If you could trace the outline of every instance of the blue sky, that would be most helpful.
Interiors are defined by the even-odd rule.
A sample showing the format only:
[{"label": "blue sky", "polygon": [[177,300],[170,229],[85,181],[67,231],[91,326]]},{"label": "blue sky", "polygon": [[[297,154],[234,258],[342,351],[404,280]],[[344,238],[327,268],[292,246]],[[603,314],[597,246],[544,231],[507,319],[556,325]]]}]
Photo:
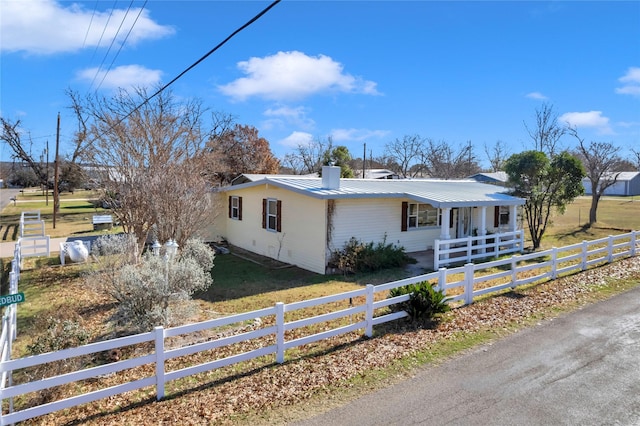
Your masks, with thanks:
[{"label": "blue sky", "polygon": [[[640,1],[468,2],[400,1],[282,1],[170,87],[176,96],[200,98],[209,109],[234,115],[238,123],[256,127],[279,158],[299,145],[331,136],[335,145],[346,145],[355,156],[361,156],[366,142],[367,154],[381,155],[387,142],[415,134],[457,146],[471,140],[479,158],[484,161],[484,146],[503,141],[513,154],[533,147],[523,122],[533,126],[535,112],[545,101],[553,106],[561,121],[571,123],[586,141],[611,142],[621,147],[623,157],[640,148]],[[0,113],[5,119],[21,119],[25,138],[32,137],[34,154],[55,143],[57,112],[61,114],[61,152],[66,152],[75,127],[65,89],[109,95],[116,87],[151,86],[167,83],[267,6],[271,2],[235,1],[108,1],[0,0]],[[575,141],[566,137],[564,147],[575,147]],[[2,160],[10,156],[2,143]]]}]

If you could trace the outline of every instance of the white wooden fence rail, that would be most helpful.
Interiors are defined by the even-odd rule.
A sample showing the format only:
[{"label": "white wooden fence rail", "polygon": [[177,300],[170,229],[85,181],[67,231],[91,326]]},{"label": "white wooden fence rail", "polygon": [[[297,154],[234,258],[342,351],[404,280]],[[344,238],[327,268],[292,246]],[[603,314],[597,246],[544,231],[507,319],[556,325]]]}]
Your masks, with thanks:
[{"label": "white wooden fence rail", "polygon": [[[485,263],[479,264],[468,263],[463,266],[449,269],[443,268],[431,273],[334,295],[286,304],[279,302],[271,307],[217,319],[166,329],[159,326],[150,332],[14,360],[10,359],[11,342],[15,339],[16,304],[5,310],[0,346],[2,355],[0,362],[0,400],[4,408],[0,416],[0,425],[10,424],[141,388],[154,386],[157,400],[165,397],[165,384],[174,380],[263,356],[274,355],[276,363],[284,363],[286,350],[320,340],[362,329],[367,337],[373,336],[373,326],[406,317],[406,312],[391,312],[381,309],[410,299],[407,295],[375,301],[375,295],[381,293],[386,296],[391,289],[423,281],[430,281],[438,288],[452,294],[447,297],[448,302],[472,303],[474,297],[541,280],[555,279],[560,275],[584,270],[591,266],[607,263],[621,257],[637,256],[638,250],[638,230],[630,233]],[[13,399],[19,396],[48,389],[52,387],[117,373],[121,371],[149,364],[155,365],[154,373],[148,377],[14,412]],[[143,343],[152,344],[149,353],[40,380],[18,384],[12,382],[13,371],[58,361],[110,351]],[[274,343],[241,353],[172,371],[166,371],[166,362],[172,359],[260,338],[268,335]],[[212,340],[166,349],[167,339],[254,321],[266,317],[275,317],[275,326],[240,327],[236,333]],[[303,337],[287,340],[287,332],[316,324],[349,317],[348,324]],[[329,310],[324,314],[286,322],[284,313],[337,302],[348,309]],[[19,275],[19,247],[14,262],[12,279]],[[17,291],[17,279],[11,291]]]}]

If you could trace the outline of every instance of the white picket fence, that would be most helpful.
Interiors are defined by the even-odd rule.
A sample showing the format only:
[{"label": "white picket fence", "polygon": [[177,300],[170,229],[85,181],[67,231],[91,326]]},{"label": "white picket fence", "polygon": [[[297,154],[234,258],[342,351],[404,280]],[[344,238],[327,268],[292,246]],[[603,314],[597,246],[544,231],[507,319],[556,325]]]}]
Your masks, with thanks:
[{"label": "white picket fence", "polygon": [[434,241],[434,264],[433,269],[437,270],[442,266],[447,266],[452,263],[470,262],[476,259],[485,259],[491,257],[499,257],[507,254],[523,252],[524,248],[524,230],[515,230],[517,231],[504,232],[480,236],[470,236],[462,238],[443,240],[438,239]]},{"label": "white picket fence", "polygon": [[[368,337],[372,336],[374,326],[406,317],[403,311],[389,313],[386,307],[408,300],[408,295],[385,299],[390,289],[423,281],[431,281],[440,289],[447,291],[449,303],[471,304],[474,297],[537,281],[554,279],[563,274],[584,270],[589,267],[611,262],[618,258],[637,256],[639,232],[630,233],[476,265],[471,263],[452,269],[441,268],[436,272],[329,296],[286,304],[279,302],[271,307],[231,316],[173,328],[158,327],[151,332],[90,344],[75,348],[12,360],[4,356],[0,362],[0,400],[6,408],[0,416],[0,425],[10,424],[142,388],[155,387],[156,399],[165,397],[165,383],[259,357],[273,356],[276,363],[284,363],[286,351],[309,343],[360,330]],[[128,382],[17,411],[13,410],[13,398],[58,386],[112,375],[144,365],[154,365],[153,374],[135,381]],[[63,360],[98,354],[140,344],[146,344],[153,348],[144,353],[125,359],[31,382],[12,384],[12,375],[14,371]],[[167,371],[167,361],[177,358],[249,341],[256,343],[255,349],[179,369]],[[224,333],[211,340],[193,339],[191,344],[177,343],[176,338],[224,329],[236,324],[236,333]],[[321,305],[326,305],[326,313],[295,320],[285,321],[286,314]],[[331,324],[337,320],[341,320],[339,325],[321,332],[288,339],[296,330],[322,323]],[[11,333],[6,331],[4,321],[1,348],[10,347]],[[264,327],[266,317],[275,318],[274,325]]]}]

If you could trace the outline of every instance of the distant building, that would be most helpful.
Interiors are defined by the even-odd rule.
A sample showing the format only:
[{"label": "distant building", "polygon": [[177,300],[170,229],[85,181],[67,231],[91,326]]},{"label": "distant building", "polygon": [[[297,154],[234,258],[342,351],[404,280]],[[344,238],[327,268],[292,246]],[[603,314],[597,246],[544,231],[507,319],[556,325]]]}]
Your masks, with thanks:
[{"label": "distant building", "polygon": [[[640,195],[640,172],[618,172],[614,173],[610,173],[607,177],[611,179],[617,175],[615,184],[605,189],[604,195],[617,196],[627,196]],[[589,178],[583,178],[583,185],[585,189],[585,194],[590,195],[592,194],[591,182],[590,182]]]},{"label": "distant building", "polygon": [[492,184],[496,185],[505,186],[508,180],[508,176],[506,172],[503,171],[495,172],[478,173],[468,177],[479,182]]},{"label": "distant building", "polygon": [[[364,179],[399,179],[400,177],[399,175],[387,169],[365,169]],[[354,178],[363,178],[362,170],[354,170]]]}]

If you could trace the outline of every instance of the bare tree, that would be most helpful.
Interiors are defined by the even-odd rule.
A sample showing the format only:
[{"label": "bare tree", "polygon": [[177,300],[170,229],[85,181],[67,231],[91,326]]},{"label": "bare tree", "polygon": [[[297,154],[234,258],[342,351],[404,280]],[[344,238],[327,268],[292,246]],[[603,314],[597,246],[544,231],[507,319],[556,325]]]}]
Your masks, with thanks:
[{"label": "bare tree", "polygon": [[85,158],[101,172],[100,179],[104,194],[104,199],[110,206],[126,232],[136,236],[140,254],[152,230],[157,233],[156,238],[171,238],[181,243],[191,237],[196,229],[208,220],[213,208],[210,187],[207,181],[207,168],[210,163],[210,153],[204,148],[215,125],[206,130],[203,118],[205,112],[199,100],[177,101],[170,91],[163,91],[152,99],[148,98],[146,89],[137,89],[132,93],[122,89],[111,98],[87,98],[80,111],[92,118],[88,136],[91,140],[91,149],[84,152]]},{"label": "bare tree", "polygon": [[499,140],[491,146],[488,146],[485,142],[484,149],[485,153],[490,164],[491,170],[493,172],[503,171],[505,163],[507,159],[511,154],[511,153],[507,145],[503,141]]},{"label": "bare tree", "polygon": [[560,140],[567,132],[567,127],[563,126],[558,123],[558,117],[554,110],[552,104],[544,103],[540,109],[536,109],[535,116],[535,126],[531,128],[524,122],[525,127],[534,144],[534,149],[538,151],[546,153],[549,157],[553,157],[560,149],[558,145]]},{"label": "bare tree", "polygon": [[422,169],[419,165],[421,156],[425,148],[425,140],[418,135],[406,135],[401,139],[397,139],[385,144],[384,155],[389,160],[388,165],[390,169],[404,178],[415,177],[421,173]]},{"label": "bare tree", "polygon": [[640,171],[640,150],[631,149],[631,151],[635,158],[631,158],[633,159],[631,161],[636,169],[636,170]]},{"label": "bare tree", "polygon": [[29,147],[26,147],[22,137],[22,133],[20,128],[21,122],[20,120],[13,121],[0,117],[0,124],[2,127],[0,135],[0,140],[6,142],[9,147],[13,152],[13,157],[27,165],[35,174],[38,180],[41,185],[46,185],[48,178],[47,166],[41,161],[39,161],[30,153],[31,140],[29,140]]},{"label": "bare tree", "polygon": [[620,174],[619,167],[622,159],[619,155],[620,148],[613,145],[612,143],[591,141],[588,145],[579,136],[575,128],[571,128],[570,133],[578,140],[578,145],[574,154],[582,163],[585,169],[586,175],[590,182],[591,188],[591,204],[589,214],[589,221],[588,225],[591,226],[597,221],[597,210],[599,201],[607,189],[615,184]]},{"label": "bare tree", "polygon": [[320,173],[325,159],[333,151],[333,140],[329,136],[326,141],[320,139],[316,139],[305,145],[300,143],[293,153],[287,154],[284,159],[285,166],[291,168],[294,174],[309,174]]},{"label": "bare tree", "polygon": [[480,168],[472,145],[470,141],[456,148],[446,141],[436,141],[428,138],[421,156],[422,162],[422,167],[428,176],[443,179],[454,179],[467,177],[481,170]]}]

